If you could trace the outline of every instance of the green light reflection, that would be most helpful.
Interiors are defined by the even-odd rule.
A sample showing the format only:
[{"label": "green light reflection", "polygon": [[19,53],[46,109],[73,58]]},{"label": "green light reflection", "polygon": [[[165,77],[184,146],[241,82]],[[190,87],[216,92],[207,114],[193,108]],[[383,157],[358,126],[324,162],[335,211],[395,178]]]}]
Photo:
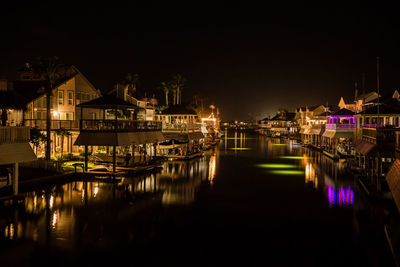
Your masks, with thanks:
[{"label": "green light reflection", "polygon": [[308,157],[296,156],[282,156],[279,158],[288,159],[308,159]]},{"label": "green light reflection", "polygon": [[253,150],[250,148],[228,148],[231,150]]},{"label": "green light reflection", "polygon": [[296,170],[272,170],[268,172],[272,174],[283,175],[303,175],[304,173],[304,171]]},{"label": "green light reflection", "polygon": [[255,165],[256,167],[265,168],[279,168],[277,169],[286,168],[297,168],[297,166],[296,165],[286,164],[277,164],[269,163],[267,164],[259,164]]}]

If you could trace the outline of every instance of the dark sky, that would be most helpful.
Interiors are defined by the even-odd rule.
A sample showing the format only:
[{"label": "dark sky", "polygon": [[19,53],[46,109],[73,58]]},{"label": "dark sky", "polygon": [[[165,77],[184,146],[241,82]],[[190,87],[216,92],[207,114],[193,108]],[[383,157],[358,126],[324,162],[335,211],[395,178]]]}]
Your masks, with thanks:
[{"label": "dark sky", "polygon": [[384,94],[400,87],[400,23],[395,8],[374,6],[370,8],[346,5],[346,8],[333,7],[329,8],[294,6],[287,1],[280,7],[253,4],[243,0],[241,5],[224,2],[188,1],[184,2],[168,1],[164,4],[154,1],[133,1],[128,4],[116,1],[84,3],[72,1],[33,1],[2,6],[0,13],[1,36],[0,41],[0,75],[11,77],[23,63],[40,55],[57,55],[66,63],[74,64],[97,87],[103,91],[109,90],[128,73],[140,73],[139,91],[161,94],[155,90],[158,84],[176,73],[182,73],[188,80],[184,93],[184,100],[189,101],[193,93],[197,92],[207,97],[209,101],[220,108],[223,119],[246,119],[250,114],[259,118],[268,114],[273,115],[278,108],[284,107],[291,110],[300,105],[326,103],[336,105],[341,95],[354,96],[354,81],[361,83],[362,72],[366,73],[366,90],[376,89],[376,55],[381,57],[381,87]]}]

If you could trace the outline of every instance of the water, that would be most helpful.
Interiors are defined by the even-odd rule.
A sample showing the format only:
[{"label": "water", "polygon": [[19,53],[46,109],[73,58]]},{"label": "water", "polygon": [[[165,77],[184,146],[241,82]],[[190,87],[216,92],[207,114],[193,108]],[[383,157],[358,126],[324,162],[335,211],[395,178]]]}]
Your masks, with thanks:
[{"label": "water", "polygon": [[389,211],[386,206],[369,201],[359,189],[345,162],[335,162],[316,152],[303,148],[292,141],[268,138],[255,135],[235,132],[228,135],[216,149],[207,152],[207,156],[187,162],[166,162],[161,173],[125,178],[119,184],[80,181],[44,187],[26,193],[22,205],[14,206],[3,204],[0,215],[0,260],[7,266],[21,265],[54,266],[80,265],[87,266],[119,265],[138,266],[204,265],[209,266],[231,265],[258,266],[262,265],[289,266],[304,264],[310,266],[393,266],[392,259],[383,234],[383,223]]}]

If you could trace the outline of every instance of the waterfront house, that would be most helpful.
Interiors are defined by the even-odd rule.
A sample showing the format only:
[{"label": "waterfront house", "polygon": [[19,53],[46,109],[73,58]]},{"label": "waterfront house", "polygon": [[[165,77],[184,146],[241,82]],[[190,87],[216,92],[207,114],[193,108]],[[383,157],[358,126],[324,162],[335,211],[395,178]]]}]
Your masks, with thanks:
[{"label": "waterfront house", "polygon": [[[103,161],[108,162],[112,162],[113,172],[116,173],[118,162],[122,162],[127,153],[135,156],[136,151],[140,156],[142,152],[144,155],[155,156],[155,147],[157,143],[165,140],[161,132],[161,122],[141,120],[135,120],[134,115],[139,108],[135,105],[112,95],[105,95],[100,97],[76,106],[82,110],[80,112],[79,135],[74,144],[76,146],[84,146],[85,150],[85,169],[87,172],[88,158],[88,147],[112,147],[112,158],[108,159],[108,153],[102,153],[106,155],[95,154]],[[94,120],[89,113],[84,111],[88,109],[97,112],[98,116]],[[134,157],[132,163],[127,161],[125,165],[133,166],[134,161]]]},{"label": "waterfront house", "polygon": [[395,160],[395,149],[396,137],[395,133],[399,130],[400,124],[400,104],[397,91],[396,90],[392,96],[382,98],[379,106],[377,105],[371,107],[355,115],[356,121],[356,125],[354,145],[356,149],[359,166],[366,170],[366,174],[378,178],[375,182],[379,183],[381,179]]},{"label": "waterfront house", "polygon": [[356,113],[360,112],[377,104],[378,97],[378,93],[374,91],[359,95],[356,94],[354,99],[353,101],[348,97],[341,97],[337,106],[341,109],[345,108],[346,109],[350,110]]},{"label": "waterfront house", "polygon": [[292,134],[296,133],[298,129],[297,126],[297,122],[296,124],[295,117],[296,113],[294,112],[288,112],[287,110],[283,109],[279,109],[276,115],[272,118],[267,121],[265,129],[266,129],[266,134],[273,136],[278,136]]},{"label": "waterfront house", "polygon": [[297,124],[300,125],[300,131],[299,131],[301,138],[302,142],[310,145],[317,146],[321,146],[321,139],[322,135],[325,130],[325,126],[328,117],[331,113],[329,107],[322,105],[317,105],[309,108],[298,108],[296,111],[296,116]]},{"label": "waterfront house", "polygon": [[338,158],[342,155],[350,155],[353,153],[351,143],[354,137],[354,130],[356,125],[355,121],[354,112],[347,109],[343,108],[339,110],[328,116],[328,120],[325,126],[325,131],[322,136],[322,145],[324,149],[325,154],[334,158]]},{"label": "waterfront house", "polygon": [[[63,68],[62,75],[52,90],[51,105],[51,155],[54,156],[58,154],[69,153],[79,154],[78,147],[72,146],[79,134],[79,126],[80,110],[76,108],[76,105],[89,101],[100,96],[100,91],[94,87],[80,71],[74,65]],[[24,125],[44,131],[46,130],[46,97],[44,89],[44,82],[38,77],[29,64],[26,64],[24,68],[19,71],[19,79],[12,82],[13,90],[26,98],[24,116]],[[44,146],[39,146],[37,153],[37,157],[44,157]],[[94,119],[99,115],[96,112],[88,110],[90,116]]]},{"label": "waterfront house", "polygon": [[169,142],[159,145],[158,148],[159,154],[170,157],[186,157],[190,155],[195,155],[201,151],[204,145],[205,137],[201,130],[201,122],[195,110],[188,106],[180,104],[182,105],[174,105],[167,108],[159,114],[155,115],[155,120],[162,123],[162,132],[165,138]]}]

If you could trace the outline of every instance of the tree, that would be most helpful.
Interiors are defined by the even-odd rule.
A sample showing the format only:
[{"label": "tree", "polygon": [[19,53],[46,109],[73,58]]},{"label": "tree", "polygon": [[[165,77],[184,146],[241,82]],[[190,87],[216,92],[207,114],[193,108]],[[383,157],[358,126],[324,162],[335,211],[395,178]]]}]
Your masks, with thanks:
[{"label": "tree", "polygon": [[171,82],[173,86],[176,91],[176,104],[182,104],[182,90],[185,85],[187,80],[180,74],[177,74],[172,77],[172,81]]},{"label": "tree", "polygon": [[139,80],[139,74],[133,74],[128,73],[122,83],[124,89],[124,100],[126,100],[125,98],[126,94],[132,96],[134,92],[135,93],[137,85],[137,81]]},{"label": "tree", "polygon": [[44,88],[46,96],[46,109],[47,113],[46,118],[46,149],[45,153],[46,157],[46,160],[50,160],[51,150],[50,148],[51,144],[51,139],[50,135],[51,127],[51,101],[52,91],[56,83],[61,76],[61,68],[64,66],[59,62],[59,58],[55,56],[50,56],[48,57],[39,57],[34,68],[35,72],[40,76],[44,83]]},{"label": "tree", "polygon": [[30,141],[33,145],[34,147],[35,153],[37,156],[37,148],[42,142],[46,140],[46,136],[38,129],[34,128],[31,128],[30,131]]},{"label": "tree", "polygon": [[161,82],[161,84],[160,88],[164,91],[165,95],[165,98],[166,106],[170,105],[169,104],[169,97],[168,99],[170,91],[170,86],[169,82]]},{"label": "tree", "polygon": [[57,130],[56,133],[59,136],[61,136],[61,158],[62,158],[64,150],[64,137],[67,137],[72,135],[69,131],[63,128],[61,128]]}]

